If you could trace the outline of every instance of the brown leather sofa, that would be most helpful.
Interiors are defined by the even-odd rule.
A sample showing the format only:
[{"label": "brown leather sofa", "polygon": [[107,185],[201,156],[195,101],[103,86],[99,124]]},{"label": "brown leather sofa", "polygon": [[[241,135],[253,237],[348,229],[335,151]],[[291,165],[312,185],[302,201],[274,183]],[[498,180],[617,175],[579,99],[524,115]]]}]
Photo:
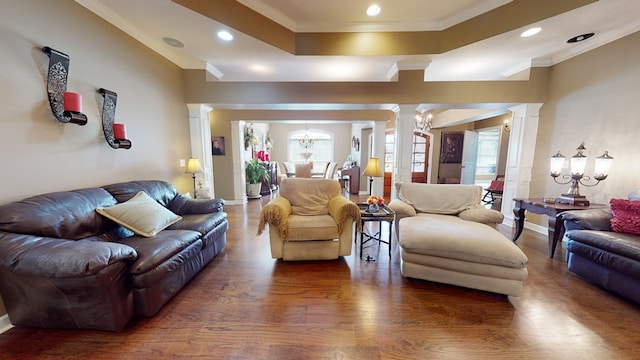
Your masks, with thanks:
[{"label": "brown leather sofa", "polygon": [[[188,281],[225,248],[228,223],[222,199],[193,200],[178,193],[172,185],[162,181],[147,180],[119,183],[101,187],[43,194],[0,206],[0,293],[12,324],[20,326],[48,328],[75,328],[117,331],[123,329],[135,316],[152,316],[180,290]],[[95,212],[97,207],[108,207],[128,200],[141,190],[182,219],[152,237],[141,237]]]}]

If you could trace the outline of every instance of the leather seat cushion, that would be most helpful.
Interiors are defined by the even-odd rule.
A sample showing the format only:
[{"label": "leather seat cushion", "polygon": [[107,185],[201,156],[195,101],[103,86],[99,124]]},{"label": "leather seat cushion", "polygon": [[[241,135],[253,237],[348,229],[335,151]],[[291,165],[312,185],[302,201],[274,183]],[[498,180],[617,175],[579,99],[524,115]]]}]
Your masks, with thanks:
[{"label": "leather seat cushion", "polygon": [[133,236],[119,240],[116,242],[128,245],[135,249],[138,254],[138,258],[130,267],[129,272],[133,274],[142,274],[156,267],[163,262],[195,242],[201,242],[200,238],[201,234],[197,232],[188,230],[164,230],[152,237]]}]

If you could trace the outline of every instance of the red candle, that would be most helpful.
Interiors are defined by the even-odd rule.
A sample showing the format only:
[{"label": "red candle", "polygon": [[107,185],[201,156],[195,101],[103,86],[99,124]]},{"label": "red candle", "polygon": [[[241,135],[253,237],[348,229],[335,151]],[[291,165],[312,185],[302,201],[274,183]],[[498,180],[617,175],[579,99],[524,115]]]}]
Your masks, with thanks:
[{"label": "red candle", "polygon": [[125,124],[115,123],[113,124],[113,128],[114,138],[117,139],[127,139],[126,128]]},{"label": "red candle", "polygon": [[69,111],[82,113],[82,97],[80,94],[71,92],[63,92],[64,110]]}]

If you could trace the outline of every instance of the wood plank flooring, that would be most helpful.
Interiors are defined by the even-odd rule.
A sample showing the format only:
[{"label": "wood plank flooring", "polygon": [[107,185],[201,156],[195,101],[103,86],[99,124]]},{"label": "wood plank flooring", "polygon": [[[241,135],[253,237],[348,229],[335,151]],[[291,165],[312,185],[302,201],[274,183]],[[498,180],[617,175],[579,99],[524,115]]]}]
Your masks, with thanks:
[{"label": "wood plank flooring", "polygon": [[[563,249],[559,248],[554,259],[547,258],[546,237],[527,230],[517,242],[529,257],[529,275],[521,297],[505,297],[489,293],[401,277],[400,273],[397,242],[393,243],[391,261],[385,244],[365,249],[376,261],[368,262],[361,260],[355,246],[352,255],[334,261],[284,262],[270,259],[268,233],[256,237],[259,210],[268,197],[244,205],[226,206],[230,222],[227,249],[206,267],[154,317],[137,320],[120,333],[14,328],[0,335],[0,359],[377,359],[640,359],[640,308],[589,284],[567,271]],[[500,231],[511,237],[511,228],[501,226]],[[384,224],[382,231],[385,237],[389,228]]]}]

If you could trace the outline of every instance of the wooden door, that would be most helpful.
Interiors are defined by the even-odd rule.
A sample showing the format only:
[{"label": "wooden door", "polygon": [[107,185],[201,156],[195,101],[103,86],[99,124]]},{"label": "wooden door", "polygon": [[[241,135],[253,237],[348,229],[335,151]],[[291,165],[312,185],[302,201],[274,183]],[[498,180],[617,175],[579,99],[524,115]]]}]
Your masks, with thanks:
[{"label": "wooden door", "polygon": [[461,174],[460,178],[461,180],[460,184],[474,184],[475,180],[476,165],[477,159],[477,142],[478,134],[473,131],[465,131],[464,136],[462,154]]},{"label": "wooden door", "polygon": [[430,137],[422,132],[414,132],[413,137],[412,164],[411,165],[412,168],[411,181],[415,183],[428,183],[427,178],[429,162],[429,157]]}]

